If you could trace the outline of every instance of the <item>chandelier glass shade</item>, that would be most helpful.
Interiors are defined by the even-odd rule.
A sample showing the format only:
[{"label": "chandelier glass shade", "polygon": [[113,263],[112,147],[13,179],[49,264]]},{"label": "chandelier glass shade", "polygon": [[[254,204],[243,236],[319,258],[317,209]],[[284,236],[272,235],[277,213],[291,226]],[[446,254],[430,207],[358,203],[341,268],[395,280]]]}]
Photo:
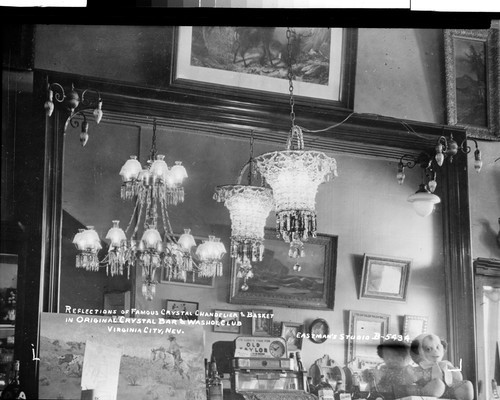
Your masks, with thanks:
[{"label": "chandelier glass shade", "polygon": [[222,258],[226,253],[226,249],[224,245],[220,240],[220,238],[210,235],[208,239],[202,242],[196,249],[196,254],[200,261],[198,272],[201,277],[223,276],[223,269]]},{"label": "chandelier glass shade", "polygon": [[73,243],[79,252],[76,258],[76,268],[82,268],[88,271],[99,271],[99,264],[98,253],[102,246],[98,235],[93,226],[89,226],[85,229],[80,229],[73,239]]},{"label": "chandelier glass shade", "polygon": [[[317,222],[316,218],[315,203],[316,196],[319,185],[337,176],[336,161],[322,152],[309,150],[303,150],[303,144],[297,149],[289,149],[266,153],[255,158],[257,168],[266,181],[272,188],[276,211],[277,232],[285,242],[300,241],[305,241],[310,237],[316,237]],[[300,127],[292,126],[292,136],[298,136],[298,142],[302,144],[302,131]]]},{"label": "chandelier glass shade", "polygon": [[436,195],[432,193],[427,189],[425,184],[420,184],[419,189],[416,193],[408,197],[408,202],[412,203],[414,209],[416,213],[420,216],[425,217],[431,214],[434,210],[436,204],[440,203],[440,198]]},{"label": "chandelier glass shade", "polygon": [[154,161],[148,160],[146,167],[142,167],[136,156],[131,156],[121,168],[120,173],[123,182],[121,192],[122,199],[127,200],[133,199],[136,195],[144,201],[146,196],[151,195],[153,199],[157,199],[169,205],[176,205],[184,201],[184,191],[182,185],[184,179],[188,177],[186,170],[180,161],[176,161],[174,165],[170,169],[164,159],[165,155],[157,155]]}]

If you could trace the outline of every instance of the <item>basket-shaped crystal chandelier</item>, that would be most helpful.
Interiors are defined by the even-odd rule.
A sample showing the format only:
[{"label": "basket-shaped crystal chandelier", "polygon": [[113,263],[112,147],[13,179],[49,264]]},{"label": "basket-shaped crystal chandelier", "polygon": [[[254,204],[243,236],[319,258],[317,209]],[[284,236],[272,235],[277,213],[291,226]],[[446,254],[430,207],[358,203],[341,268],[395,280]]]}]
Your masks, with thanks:
[{"label": "basket-shaped crystal chandelier", "polygon": [[[267,218],[274,205],[271,189],[261,186],[252,186],[252,177],[254,173],[253,146],[253,136],[251,142],[251,152],[250,159],[241,170],[236,184],[219,186],[215,188],[214,199],[219,202],[223,202],[230,214],[231,224],[231,239],[230,256],[235,259],[238,266],[237,278],[243,278],[242,290],[248,290],[247,279],[253,277],[251,262],[262,261],[264,250],[264,230]],[[248,166],[248,185],[242,185],[243,173]]]},{"label": "basket-shaped crystal chandelier", "polygon": [[256,165],[260,173],[272,188],[276,211],[277,235],[287,242],[291,243],[289,255],[295,258],[303,256],[303,249],[302,242],[311,237],[316,237],[317,221],[315,206],[316,195],[319,185],[337,176],[336,161],[322,152],[304,149],[304,142],[302,129],[295,124],[294,100],[293,95],[293,74],[291,54],[291,29],[287,30],[289,68],[288,72],[291,112],[291,128],[288,136],[285,150],[266,153],[255,158]]}]

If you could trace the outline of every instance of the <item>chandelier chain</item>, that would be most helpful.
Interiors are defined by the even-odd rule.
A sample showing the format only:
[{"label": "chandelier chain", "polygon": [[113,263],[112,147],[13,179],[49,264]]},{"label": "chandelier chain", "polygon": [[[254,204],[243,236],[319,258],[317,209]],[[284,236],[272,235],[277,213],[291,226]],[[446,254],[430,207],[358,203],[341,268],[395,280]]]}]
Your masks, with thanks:
[{"label": "chandelier chain", "polygon": [[251,185],[252,183],[253,168],[253,164],[254,140],[254,132],[253,130],[251,131],[250,144],[249,164],[248,175],[248,184]]},{"label": "chandelier chain", "polygon": [[157,122],[155,118],[153,121],[153,129],[152,142],[151,151],[150,160],[154,160],[157,152],[156,143],[156,134]]},{"label": "chandelier chain", "polygon": [[292,31],[288,26],[286,33],[287,40],[288,70],[289,89],[290,97],[290,102],[289,100],[291,110],[290,111],[290,115],[292,127],[295,125],[294,98],[293,93],[294,89],[293,82],[293,69],[292,48],[292,44],[291,40],[292,36]]}]

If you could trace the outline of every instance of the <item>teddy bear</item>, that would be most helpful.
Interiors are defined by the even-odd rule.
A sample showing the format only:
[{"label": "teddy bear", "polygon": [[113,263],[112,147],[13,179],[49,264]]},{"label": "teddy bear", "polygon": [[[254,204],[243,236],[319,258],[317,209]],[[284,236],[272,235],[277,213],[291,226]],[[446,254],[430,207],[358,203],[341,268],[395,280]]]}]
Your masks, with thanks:
[{"label": "teddy bear", "polygon": [[472,400],[474,397],[474,390],[471,382],[463,379],[462,373],[457,369],[447,360],[443,360],[447,346],[447,341],[440,339],[436,334],[422,334],[416,337],[412,342],[410,348],[410,353],[413,360],[417,365],[413,368],[416,379],[417,386],[413,388],[411,395],[439,397],[444,398],[450,398],[460,400]]},{"label": "teddy bear", "polygon": [[390,394],[390,397],[399,398],[407,396],[409,392],[412,392],[407,388],[413,386],[416,379],[413,369],[411,366],[410,348],[409,344],[403,341],[395,340],[387,340],[377,346],[377,355],[384,360],[384,363],[376,369],[372,371],[376,386],[377,391],[383,393]]}]

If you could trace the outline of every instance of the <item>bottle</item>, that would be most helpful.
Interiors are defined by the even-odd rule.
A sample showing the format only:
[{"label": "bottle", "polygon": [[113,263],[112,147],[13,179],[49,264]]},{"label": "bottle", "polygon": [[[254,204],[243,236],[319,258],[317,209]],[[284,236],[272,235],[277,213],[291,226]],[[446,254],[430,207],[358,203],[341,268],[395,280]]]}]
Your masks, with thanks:
[{"label": "bottle", "polygon": [[300,352],[298,351],[297,350],[296,354],[297,370],[300,371],[305,371],[302,361]]},{"label": "bottle", "polygon": [[362,399],[360,398],[362,398],[360,390],[360,384],[359,377],[358,373],[354,373],[352,377],[352,392],[351,396],[352,400]]},{"label": "bottle", "polygon": [[292,351],[290,354],[289,352],[290,369],[293,371],[297,371],[297,365],[295,359],[294,353]]},{"label": "bottle", "polygon": [[338,378],[336,382],[334,396],[336,400],[344,400],[347,398],[345,397],[350,398],[350,396],[348,393],[346,397],[346,392],[345,392],[342,379]]},{"label": "bottle", "polygon": [[307,392],[311,394],[317,395],[317,390],[315,386],[312,382],[312,378],[313,377],[309,376],[307,378]]},{"label": "bottle", "polygon": [[208,389],[208,400],[223,400],[223,387],[221,379],[219,374],[217,370],[217,365],[214,357],[212,356],[210,364],[209,378]]},{"label": "bottle", "polygon": [[369,392],[367,398],[367,400],[384,400],[384,397],[378,390],[375,376],[372,372],[369,375]]},{"label": "bottle", "polygon": [[318,399],[321,400],[334,400],[334,390],[331,385],[327,382],[324,376],[325,375],[321,375],[321,379],[318,385],[317,386],[317,391]]},{"label": "bottle", "polygon": [[24,392],[21,387],[19,377],[20,362],[17,360],[13,363],[12,370],[12,374],[8,385],[4,389],[1,394],[1,399],[26,399],[26,396]]}]

